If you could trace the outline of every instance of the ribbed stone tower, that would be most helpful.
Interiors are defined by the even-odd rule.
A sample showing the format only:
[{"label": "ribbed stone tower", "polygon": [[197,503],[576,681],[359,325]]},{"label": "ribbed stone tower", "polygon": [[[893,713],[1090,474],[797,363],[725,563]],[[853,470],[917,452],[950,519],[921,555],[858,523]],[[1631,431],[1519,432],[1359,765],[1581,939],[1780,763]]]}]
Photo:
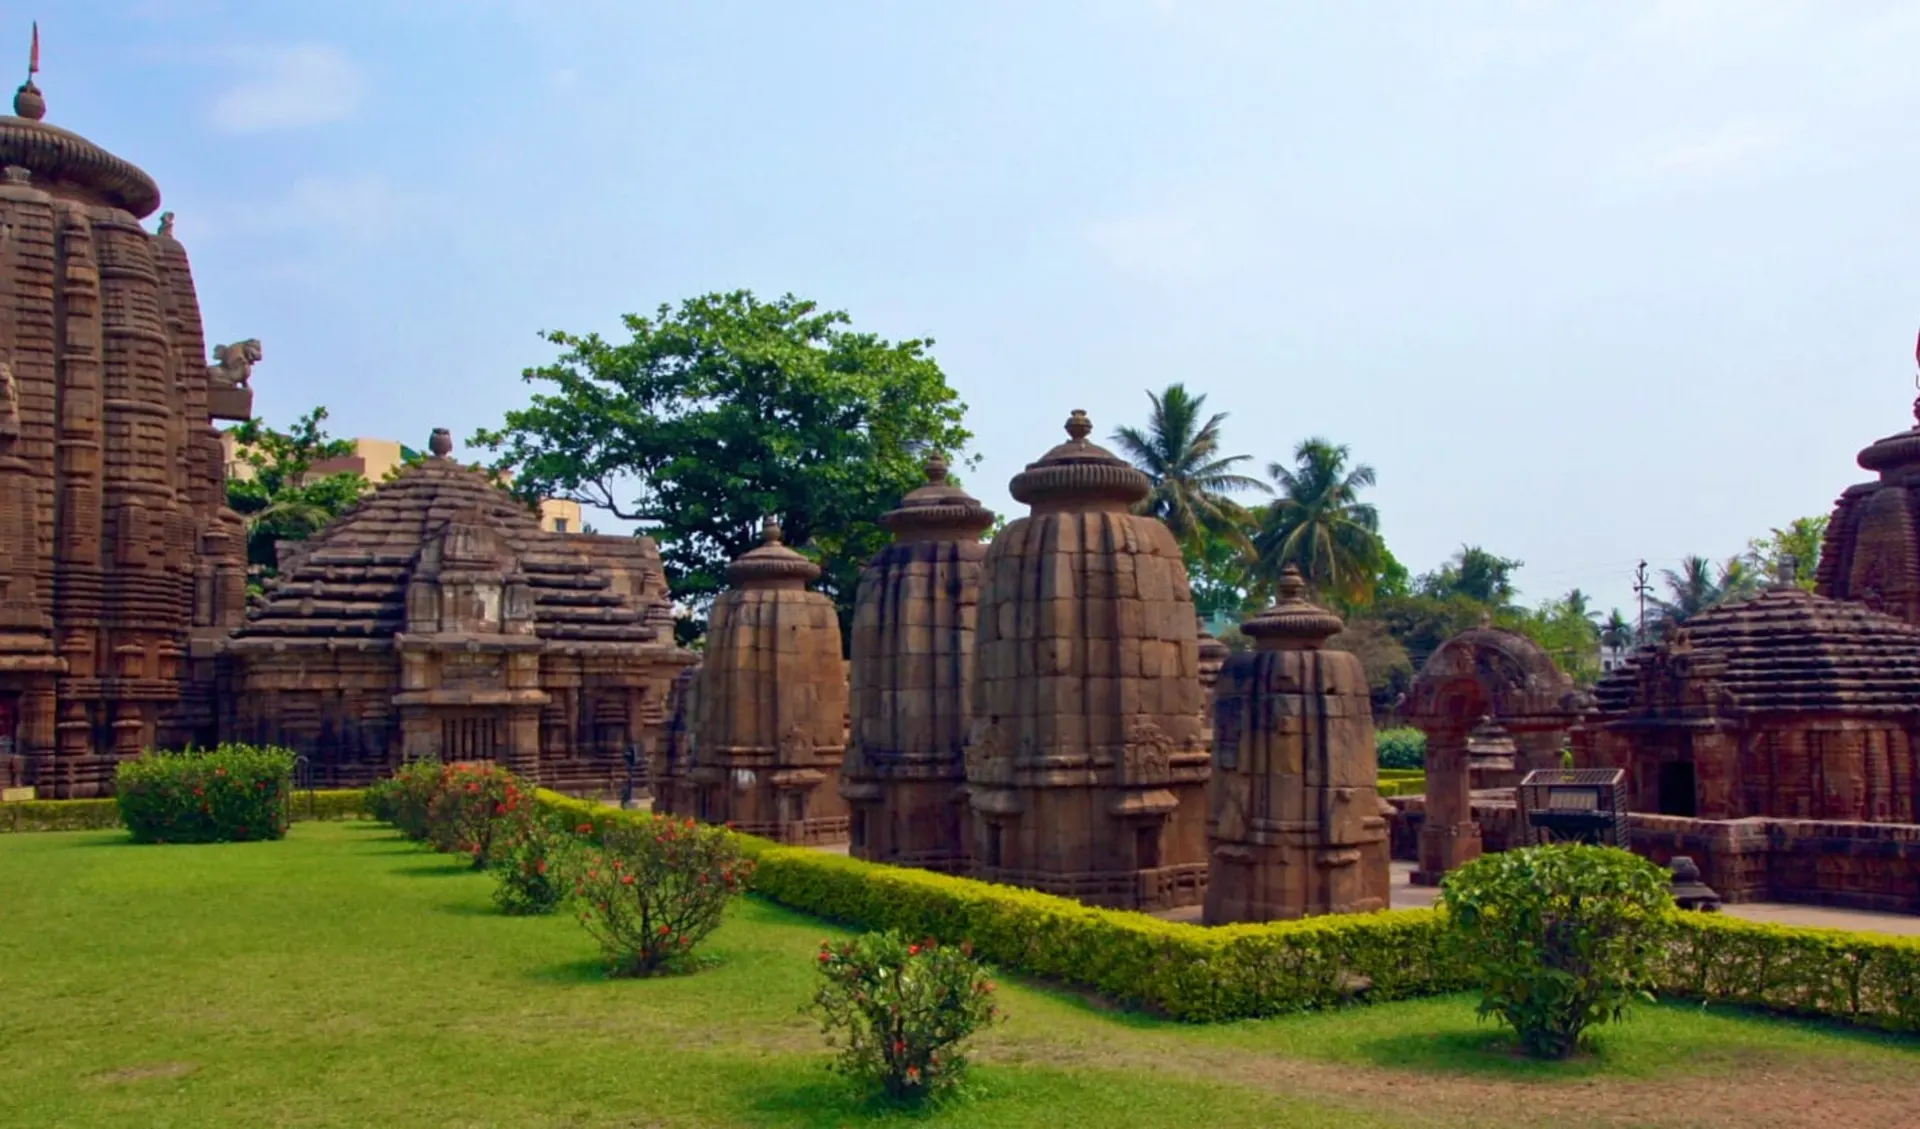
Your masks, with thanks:
[{"label": "ribbed stone tower", "polygon": [[850,746],[841,774],[841,793],[851,805],[851,853],[858,858],[949,872],[966,869],[970,824],[964,787],[966,720],[981,569],[988,547],[979,540],[995,515],[949,481],[947,461],[936,453],[926,464],[927,484],[909,493],[880,523],[896,537],[862,573],[852,625],[850,680],[851,703]]},{"label": "ribbed stone tower", "polygon": [[191,270],[166,214],[153,234],[139,223],[159,208],[159,189],[146,173],[85,139],[43,121],[47,104],[30,76],[0,126],[0,363],[8,369],[17,431],[0,471],[9,505],[29,498],[29,534],[13,529],[7,616],[34,638],[51,639],[54,662],[34,643],[0,662],[0,748],[6,775],[36,786],[43,796],[92,796],[109,791],[116,763],[147,748],[213,739],[214,656],[220,639],[243,617],[245,605],[244,530],[225,504],[220,442],[209,417],[246,418],[252,397],[244,382],[259,343],[244,343],[210,373]]},{"label": "ribbed stone tower", "polygon": [[1069,438],[1011,480],[1012,496],[1031,507],[1031,515],[1014,521],[989,544],[982,580],[966,767],[974,834],[973,872],[982,879],[1031,887],[1101,905],[1153,909],[1198,903],[1206,880],[1205,810],[1209,752],[1201,739],[1202,704],[1196,619],[1180,548],[1163,523],[1131,512],[1150,490],[1145,475],[1087,439],[1092,424],[1077,410],[1067,424]]},{"label": "ribbed stone tower", "polygon": [[731,822],[743,831],[795,845],[845,842],[849,823],[846,804],[837,791],[837,775],[845,752],[848,692],[837,613],[829,597],[807,588],[821,570],[781,542],[781,528],[769,518],[763,530],[763,543],[729,565],[731,587],[714,602],[698,686],[696,742],[688,772],[695,818],[714,823]]},{"label": "ribbed stone tower", "polygon": [[1359,659],[1348,652],[1324,650],[1324,642],[1344,626],[1338,616],[1305,600],[1302,575],[1289,565],[1282,576],[1278,603],[1243,623],[1242,631],[1255,641],[1255,650],[1227,658],[1216,692],[1209,830],[1211,865],[1203,919],[1209,924],[1294,918],[1314,914],[1369,912],[1388,908],[1390,873],[1388,822],[1377,789],[1377,765],[1367,677]]},{"label": "ribbed stone tower", "polygon": [[1827,528],[1817,570],[1817,592],[1830,598],[1849,600],[1920,625],[1920,399],[1915,399],[1915,428],[1876,441],[1859,452],[1857,465],[1876,474],[1876,480],[1847,488],[1837,501]]}]

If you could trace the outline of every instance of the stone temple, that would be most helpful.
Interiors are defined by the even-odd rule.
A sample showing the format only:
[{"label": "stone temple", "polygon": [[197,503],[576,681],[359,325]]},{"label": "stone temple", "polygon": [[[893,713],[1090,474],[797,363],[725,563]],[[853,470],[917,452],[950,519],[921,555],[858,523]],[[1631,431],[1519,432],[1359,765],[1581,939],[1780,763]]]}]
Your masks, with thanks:
[{"label": "stone temple", "polygon": [[1163,909],[1200,903],[1207,879],[1206,804],[1210,752],[1202,740],[1204,703],[1196,616],[1180,547],[1162,522],[1131,511],[1150,491],[1146,475],[1087,439],[1092,427],[1084,412],[1075,411],[1066,425],[1069,438],[1013,478],[1010,493],[1032,511],[1009,524],[988,546],[981,583],[966,759],[974,876],[1122,908]]},{"label": "stone temple", "polygon": [[223,732],[242,740],[283,745],[309,756],[316,782],[336,786],[364,785],[405,759],[493,759],[549,787],[576,792],[612,791],[625,772],[626,752],[645,753],[661,738],[674,679],[695,657],[673,644],[666,583],[653,543],[645,538],[553,533],[486,474],[450,459],[451,439],[443,428],[431,436],[431,457],[371,492],[302,546],[264,602],[226,644]]},{"label": "stone temple", "polygon": [[949,872],[965,871],[970,830],[965,787],[966,713],[982,564],[987,550],[980,538],[995,515],[949,480],[946,460],[937,453],[926,462],[927,484],[911,492],[880,521],[896,540],[876,555],[860,578],[852,627],[850,679],[850,744],[839,787],[851,806],[850,853],[858,858]]},{"label": "stone temple", "polygon": [[217,645],[245,614],[244,526],[226,507],[220,441],[211,421],[250,415],[249,369],[260,356],[258,341],[218,348],[219,365],[210,369],[192,272],[167,214],[154,234],[139,223],[159,209],[160,191],[147,173],[82,137],[45,122],[46,102],[30,78],[15,95],[13,115],[0,121],[0,328],[0,559],[6,566],[0,603],[0,782],[37,786],[42,795],[80,798],[109,791],[116,764],[147,749],[214,740]]}]

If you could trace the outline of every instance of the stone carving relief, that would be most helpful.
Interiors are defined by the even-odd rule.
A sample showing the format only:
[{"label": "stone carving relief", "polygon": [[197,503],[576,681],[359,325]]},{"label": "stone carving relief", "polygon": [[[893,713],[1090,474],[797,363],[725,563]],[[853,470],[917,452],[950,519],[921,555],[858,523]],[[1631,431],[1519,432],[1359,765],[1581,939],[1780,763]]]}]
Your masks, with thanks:
[{"label": "stone carving relief", "polygon": [[1173,742],[1154,722],[1143,718],[1134,718],[1129,722],[1123,756],[1122,782],[1130,786],[1144,786],[1164,784],[1171,780],[1171,760]]},{"label": "stone carving relief", "polygon": [[811,760],[814,752],[814,744],[812,740],[798,724],[789,726],[780,739],[778,747],[780,762],[787,764],[803,764]]},{"label": "stone carving relief", "polygon": [[965,754],[966,776],[970,783],[1007,783],[1012,778],[1012,763],[1006,744],[1004,732],[998,722],[989,722],[976,722],[974,738],[968,742]]}]

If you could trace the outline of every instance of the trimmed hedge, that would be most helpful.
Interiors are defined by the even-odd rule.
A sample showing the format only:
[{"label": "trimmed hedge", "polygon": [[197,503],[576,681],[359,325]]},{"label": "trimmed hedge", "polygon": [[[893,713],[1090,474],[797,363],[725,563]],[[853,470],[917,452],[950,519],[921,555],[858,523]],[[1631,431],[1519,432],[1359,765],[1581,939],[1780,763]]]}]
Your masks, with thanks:
[{"label": "trimmed hedge", "polygon": [[1920,1031],[1920,938],[1763,924],[1720,915],[1676,911],[1677,936],[1659,972],[1661,994],[1754,1007],[1790,1014],[1829,1018],[1892,1031]]},{"label": "trimmed hedge", "polygon": [[[0,802],[0,833],[21,833],[111,829],[124,826],[116,798],[72,800],[40,800]],[[291,798],[291,816],[294,821],[312,820],[331,821],[366,818],[361,789],[344,790],[296,791]]]},{"label": "trimmed hedge", "polygon": [[[1462,970],[1445,955],[1442,920],[1430,909],[1213,928],[1167,922],[1142,913],[1092,908],[1065,898],[908,868],[890,867],[739,834],[742,850],[759,864],[751,891],[778,904],[860,929],[893,930],[952,943],[969,940],[982,958],[1011,970],[1092,990],[1117,1001],[1195,1023],[1290,1013],[1362,999],[1374,1002],[1466,988]],[[541,790],[535,803],[590,840],[608,823],[634,815]]]},{"label": "trimmed hedge", "polygon": [[[739,835],[742,851],[759,862],[752,892],[781,905],[862,929],[895,929],[952,943],[970,939],[982,956],[1012,971],[1081,987],[1185,1021],[1206,1022],[1282,1014],[1348,1002],[1374,1002],[1472,988],[1470,973],[1450,952],[1440,911],[1409,910],[1268,924],[1207,927],[1170,923],[1141,913],[1095,909],[1064,898],[913,869],[886,866]],[[1675,936],[1657,975],[1661,995],[1834,1019],[1894,1031],[1920,1031],[1920,938],[1767,925],[1714,914],[1674,911]],[[634,818],[633,814],[541,790],[535,803],[587,839],[608,822]]]}]

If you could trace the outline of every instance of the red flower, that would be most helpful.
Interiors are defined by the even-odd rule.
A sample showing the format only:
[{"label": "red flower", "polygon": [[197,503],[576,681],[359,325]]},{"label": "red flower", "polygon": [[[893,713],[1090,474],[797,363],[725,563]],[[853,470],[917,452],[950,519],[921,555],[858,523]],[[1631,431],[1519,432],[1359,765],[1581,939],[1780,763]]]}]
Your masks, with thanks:
[{"label": "red flower", "polygon": [[661,936],[668,936],[671,932],[670,927],[664,924],[659,927],[658,932]]},{"label": "red flower", "polygon": [[913,944],[909,946],[908,952],[910,956],[918,954],[921,950],[919,944]]}]

